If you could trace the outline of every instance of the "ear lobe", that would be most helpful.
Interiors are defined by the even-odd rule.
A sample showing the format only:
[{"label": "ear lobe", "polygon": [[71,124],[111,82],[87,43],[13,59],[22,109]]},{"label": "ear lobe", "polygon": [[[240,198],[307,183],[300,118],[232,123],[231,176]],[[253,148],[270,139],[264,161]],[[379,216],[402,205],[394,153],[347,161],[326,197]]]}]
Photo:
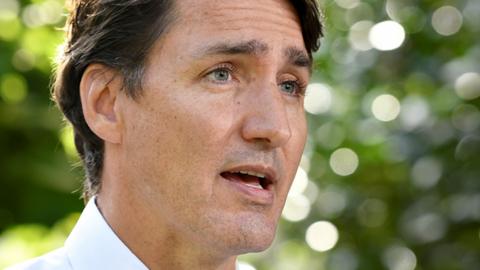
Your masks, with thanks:
[{"label": "ear lobe", "polygon": [[106,142],[115,143],[120,143],[122,136],[122,120],[117,101],[119,97],[123,83],[121,76],[116,73],[113,69],[101,64],[91,64],[86,69],[83,74],[80,85],[80,94],[83,112],[86,122],[89,127],[95,134]]}]

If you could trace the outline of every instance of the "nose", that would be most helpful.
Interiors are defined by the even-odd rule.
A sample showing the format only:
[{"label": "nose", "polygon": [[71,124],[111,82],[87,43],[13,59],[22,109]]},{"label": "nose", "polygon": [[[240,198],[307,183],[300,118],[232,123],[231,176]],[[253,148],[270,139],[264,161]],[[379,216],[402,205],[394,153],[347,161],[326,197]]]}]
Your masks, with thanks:
[{"label": "nose", "polygon": [[291,131],[288,118],[287,110],[284,98],[277,88],[276,84],[258,89],[252,89],[249,93],[247,99],[243,101],[246,103],[243,109],[246,115],[242,124],[241,133],[244,140],[256,143],[268,148],[275,148],[283,145],[291,138]]}]

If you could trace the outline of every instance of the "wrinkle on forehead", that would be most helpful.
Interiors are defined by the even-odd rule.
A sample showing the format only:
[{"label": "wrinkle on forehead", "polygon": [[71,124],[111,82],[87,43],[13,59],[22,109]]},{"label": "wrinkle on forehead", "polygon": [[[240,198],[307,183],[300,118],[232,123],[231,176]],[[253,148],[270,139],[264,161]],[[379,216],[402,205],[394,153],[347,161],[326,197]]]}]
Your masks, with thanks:
[{"label": "wrinkle on forehead", "polygon": [[[182,1],[182,3],[179,8],[181,16],[183,20],[194,21],[204,24],[213,25],[222,30],[241,30],[247,28],[261,30],[268,30],[277,29],[284,34],[293,35],[298,35],[301,31],[299,20],[295,10],[288,0],[264,0],[260,1],[256,0],[227,1],[207,0],[197,1],[199,0]],[[204,19],[208,16],[208,20]]]}]

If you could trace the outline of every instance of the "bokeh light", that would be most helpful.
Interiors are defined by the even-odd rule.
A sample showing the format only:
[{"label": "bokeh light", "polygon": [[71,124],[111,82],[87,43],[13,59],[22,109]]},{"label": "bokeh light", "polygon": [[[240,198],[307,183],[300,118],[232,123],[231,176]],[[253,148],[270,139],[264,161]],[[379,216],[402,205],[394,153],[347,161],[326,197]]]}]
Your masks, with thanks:
[{"label": "bokeh light", "polygon": [[306,241],[309,246],[314,250],[321,252],[327,251],[333,248],[336,244],[339,238],[339,234],[337,229],[335,225],[328,221],[319,221],[312,224],[307,228],[306,235]]},{"label": "bokeh light", "polygon": [[308,176],[306,171],[301,167],[299,167],[294,178],[294,180],[289,191],[289,195],[296,195],[300,194],[305,191],[306,188],[308,184]]},{"label": "bokeh light", "polygon": [[366,51],[372,49],[372,45],[369,40],[368,37],[370,30],[373,26],[373,22],[364,20],[366,21],[361,21],[357,22],[351,26],[348,37],[349,43],[350,41],[350,46],[356,50],[361,51]]},{"label": "bokeh light", "polygon": [[282,212],[282,217],[287,220],[293,222],[297,222],[302,220],[306,218],[310,212],[311,207],[311,203],[308,197],[303,194],[309,184],[309,180],[306,171],[300,167],[297,172],[287,197],[284,208]]},{"label": "bokeh light", "polygon": [[346,132],[342,126],[333,122],[327,122],[318,128],[315,133],[315,137],[318,141],[321,146],[327,149],[335,149],[345,140],[346,136]]},{"label": "bokeh light", "polygon": [[22,71],[28,71],[32,69],[34,67],[35,63],[35,55],[28,51],[23,49],[18,49],[15,53],[12,58],[12,64],[17,70]]},{"label": "bokeh light", "polygon": [[393,20],[398,22],[402,24],[405,29],[407,33],[416,33],[421,31],[424,27],[427,21],[426,17],[423,10],[416,5],[412,5],[412,3],[408,1],[387,0],[386,2],[385,9],[389,17]]},{"label": "bokeh light", "polygon": [[320,212],[322,216],[325,216],[330,218],[334,218],[340,215],[344,211],[348,204],[348,194],[343,190],[338,187],[333,186],[329,186],[319,192],[316,207]]},{"label": "bokeh light", "polygon": [[317,199],[318,198],[319,190],[315,182],[311,181],[309,181],[307,186],[303,194],[304,194],[307,199],[308,199],[310,203],[314,203]]},{"label": "bokeh light", "polygon": [[20,10],[20,6],[18,1],[16,0],[2,0],[0,3],[0,20],[5,19],[16,17]]},{"label": "bokeh light", "polygon": [[400,119],[403,126],[405,130],[410,131],[422,127],[426,124],[430,117],[430,108],[429,104],[423,97],[411,95],[407,97],[402,100],[401,105]]},{"label": "bokeh light", "polygon": [[353,8],[359,4],[360,2],[360,0],[336,0],[334,1],[338,4],[337,5],[343,8],[349,9]]},{"label": "bokeh light", "polygon": [[398,23],[394,21],[384,21],[374,25],[370,30],[369,34],[369,38],[370,42],[375,49],[382,51],[387,51],[394,50],[400,47],[403,43],[405,39],[405,31],[403,27]]},{"label": "bokeh light", "polygon": [[387,94],[383,94],[376,97],[372,103],[371,110],[375,118],[381,121],[387,122],[395,119],[398,117],[401,108],[400,103],[397,98],[391,95]]},{"label": "bokeh light", "polygon": [[308,112],[312,114],[319,114],[327,112],[330,108],[332,103],[332,94],[330,89],[327,85],[318,83],[313,83],[308,86],[304,103],[305,109]]},{"label": "bokeh light", "polygon": [[459,10],[452,6],[443,6],[434,11],[432,18],[432,25],[435,31],[439,34],[445,36],[449,36],[454,34],[458,32],[462,26],[463,21],[463,17]]},{"label": "bokeh light", "polygon": [[411,175],[414,185],[420,188],[425,189],[430,188],[436,185],[441,177],[443,171],[443,167],[439,160],[433,157],[423,157],[416,161],[411,171]]},{"label": "bokeh light", "polygon": [[475,30],[480,30],[480,16],[477,15],[480,14],[480,2],[477,0],[469,0],[466,4],[463,10],[463,15],[464,13],[466,23],[468,23],[468,26]]},{"label": "bokeh light", "polygon": [[427,243],[439,240],[444,236],[447,230],[448,226],[447,220],[442,216],[436,213],[424,213],[404,221],[403,228],[407,237],[413,242],[418,243]]},{"label": "bokeh light", "polygon": [[448,216],[452,221],[461,223],[471,221],[476,221],[480,220],[480,193],[463,193],[455,194],[449,197],[447,201],[448,209]]},{"label": "bokeh light", "polygon": [[401,19],[399,14],[401,9],[404,8],[404,4],[406,4],[402,1],[390,0],[386,0],[385,6],[385,10],[387,14],[391,19],[396,21],[400,21]]},{"label": "bokeh light", "polygon": [[383,261],[386,267],[390,270],[415,270],[417,263],[417,259],[414,253],[409,249],[405,247],[396,245],[397,246],[392,246],[387,249],[383,255]]},{"label": "bokeh light", "polygon": [[329,163],[332,170],[338,175],[342,176],[346,176],[350,175],[354,173],[358,167],[359,163],[359,159],[357,154],[352,150],[348,148],[340,148],[333,152],[330,158]]},{"label": "bokeh light", "polygon": [[237,264],[238,267],[236,268],[239,270],[256,270],[256,268],[250,264],[242,261],[239,261]]},{"label": "bokeh light", "polygon": [[[345,20],[347,24],[347,26],[350,26],[360,21],[370,21],[374,19],[375,17],[375,12],[372,6],[368,3],[364,1],[361,1],[356,5],[352,8],[346,10],[345,15]],[[348,27],[347,29],[344,30],[348,30]]]},{"label": "bokeh light", "polygon": [[480,97],[480,74],[475,72],[467,72],[458,77],[455,83],[455,90],[458,96],[463,99],[466,100],[471,100]]},{"label": "bokeh light", "polygon": [[302,194],[298,194],[296,195],[292,195],[287,197],[284,208],[282,212],[282,217],[287,220],[293,222],[297,222],[303,220],[307,217],[310,212],[311,208],[310,202],[308,198]]},{"label": "bokeh light", "polygon": [[24,100],[27,95],[28,90],[26,81],[21,75],[14,73],[9,73],[11,74],[6,74],[0,77],[0,96],[4,101],[8,103],[15,104],[20,102]]},{"label": "bokeh light", "polygon": [[41,26],[49,24],[55,24],[59,22],[62,18],[62,14],[63,8],[61,4],[57,1],[52,0],[48,0],[38,4],[31,4],[25,7],[22,14],[22,19],[25,25],[32,28]]}]

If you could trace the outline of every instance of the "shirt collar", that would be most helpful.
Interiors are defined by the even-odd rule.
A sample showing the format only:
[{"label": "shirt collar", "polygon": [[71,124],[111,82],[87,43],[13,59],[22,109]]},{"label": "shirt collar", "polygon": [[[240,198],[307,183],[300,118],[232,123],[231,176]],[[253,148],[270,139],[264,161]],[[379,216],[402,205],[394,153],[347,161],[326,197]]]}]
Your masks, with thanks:
[{"label": "shirt collar", "polygon": [[[65,248],[68,257],[74,270],[109,269],[124,270],[149,270],[129,249],[119,238],[113,231],[107,223],[100,212],[95,202],[96,197],[92,197],[88,202],[74,228],[65,242]],[[240,269],[239,265],[237,260],[236,265],[236,270]]]},{"label": "shirt collar", "polygon": [[118,237],[113,231],[104,219],[96,205],[94,196],[87,204],[78,221],[65,243],[65,248],[70,261],[74,270],[110,269],[149,270],[128,248]]}]

